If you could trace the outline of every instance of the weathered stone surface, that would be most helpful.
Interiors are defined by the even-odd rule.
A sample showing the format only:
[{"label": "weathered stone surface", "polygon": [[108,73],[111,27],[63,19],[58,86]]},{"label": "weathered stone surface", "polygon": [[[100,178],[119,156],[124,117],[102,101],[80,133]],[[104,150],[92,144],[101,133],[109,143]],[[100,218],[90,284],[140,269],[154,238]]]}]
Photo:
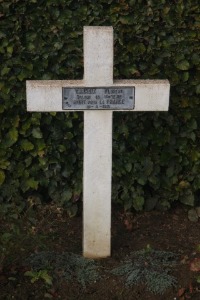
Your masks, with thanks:
[{"label": "weathered stone surface", "polygon": [[111,185],[112,163],[112,111],[85,111],[84,116],[84,156],[83,197],[83,219],[84,235],[83,242],[84,256],[94,258],[110,256],[111,230]]},{"label": "weathered stone surface", "polygon": [[[122,87],[131,86],[135,87],[135,106],[133,111],[167,111],[169,106],[169,97],[170,85],[168,80],[115,80],[113,83],[113,87]],[[30,111],[68,111],[62,109],[62,87],[86,87],[83,80],[75,81],[64,81],[27,81],[27,110]],[[109,86],[107,83],[103,86]]]},{"label": "weathered stone surface", "polygon": [[108,86],[113,84],[113,27],[109,26],[85,26],[84,29],[84,82],[85,86]]},{"label": "weathered stone surface", "polygon": [[[84,111],[84,152],[83,201],[84,231],[83,248],[84,256],[96,258],[110,256],[111,242],[111,189],[112,155],[112,111]],[[112,27],[84,27],[84,81],[87,86],[108,86],[113,84],[113,31]]]}]

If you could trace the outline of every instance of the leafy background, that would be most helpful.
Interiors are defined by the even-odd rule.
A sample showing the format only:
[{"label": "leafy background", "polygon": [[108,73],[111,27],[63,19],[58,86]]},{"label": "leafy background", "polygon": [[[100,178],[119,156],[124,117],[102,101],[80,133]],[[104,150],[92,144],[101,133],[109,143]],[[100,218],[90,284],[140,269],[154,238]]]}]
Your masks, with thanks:
[{"label": "leafy background", "polygon": [[178,201],[191,206],[200,205],[200,147],[200,118],[199,114],[200,74],[200,9],[198,0],[146,0],[102,0],[98,1],[68,0],[16,0],[6,1],[0,0],[0,118],[1,122],[0,133],[0,204],[5,213],[9,210],[23,210],[30,195],[38,195],[40,201],[53,200],[67,208],[71,216],[77,213],[77,205],[82,199],[83,113],[26,113],[25,80],[66,79],[83,79],[83,26],[87,25],[114,26],[114,77],[122,79],[169,79],[171,85],[170,106],[169,112],[156,113],[114,113],[113,144],[113,201],[121,204],[127,209],[133,208],[137,210],[166,209]]}]

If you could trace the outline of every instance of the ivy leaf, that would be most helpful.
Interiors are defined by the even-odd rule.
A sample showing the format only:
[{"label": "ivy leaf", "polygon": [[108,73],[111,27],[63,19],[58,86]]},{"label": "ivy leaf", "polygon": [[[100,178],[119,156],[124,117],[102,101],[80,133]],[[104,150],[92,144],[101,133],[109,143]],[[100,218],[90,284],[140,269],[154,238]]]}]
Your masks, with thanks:
[{"label": "ivy leaf", "polygon": [[22,140],[21,143],[21,149],[25,151],[29,151],[33,149],[34,149],[34,145],[29,141],[25,139],[26,140]]},{"label": "ivy leaf", "polygon": [[189,72],[184,72],[182,77],[184,82],[188,81],[189,77]]},{"label": "ivy leaf", "polygon": [[33,178],[29,178],[26,182],[27,186],[30,188],[37,190],[38,188],[38,184],[40,183]]},{"label": "ivy leaf", "polygon": [[14,53],[13,52],[13,46],[8,46],[7,48],[7,52],[10,54]]},{"label": "ivy leaf", "polygon": [[136,196],[133,201],[133,208],[134,206],[135,210],[140,211],[143,209],[144,201],[144,197],[140,196]]},{"label": "ivy leaf", "polygon": [[130,172],[132,168],[132,164],[131,163],[127,163],[125,166],[125,169],[128,171],[126,172]]},{"label": "ivy leaf", "polygon": [[43,142],[45,141],[41,139],[37,139],[35,142],[35,144],[38,150],[39,151],[43,150],[46,146],[45,142]]},{"label": "ivy leaf", "polygon": [[146,177],[143,176],[142,178],[142,174],[137,180],[139,184],[144,185],[145,185],[146,181]]},{"label": "ivy leaf", "polygon": [[10,147],[17,142],[18,138],[18,133],[17,129],[13,127],[14,128],[11,128],[7,134],[5,139],[2,142],[1,146],[6,148]]},{"label": "ivy leaf", "polygon": [[200,85],[199,83],[196,87],[196,94],[200,94]]},{"label": "ivy leaf", "polygon": [[184,194],[180,196],[180,202],[187,205],[192,206],[194,206],[194,195],[192,191],[190,190],[188,190],[188,191],[184,193]]},{"label": "ivy leaf", "polygon": [[189,62],[187,60],[183,60],[179,62],[178,62],[176,66],[178,69],[183,70],[188,70],[190,66]]},{"label": "ivy leaf", "polygon": [[64,191],[61,195],[61,201],[64,205],[64,203],[69,201],[70,200],[72,196],[72,192],[69,190]]},{"label": "ivy leaf", "polygon": [[17,128],[19,126],[20,118],[18,114],[16,117],[12,119],[12,123],[15,128]]},{"label": "ivy leaf", "polygon": [[36,127],[38,128],[34,128],[32,131],[32,134],[34,138],[41,139],[42,137],[42,133],[39,127]]},{"label": "ivy leaf", "polygon": [[18,132],[16,128],[12,128],[12,130],[11,128],[8,134],[8,135],[10,139],[13,143],[13,144],[17,141],[18,137]]},{"label": "ivy leaf", "polygon": [[7,167],[12,163],[9,161],[5,160],[1,159],[3,160],[0,160],[0,169],[7,169]]},{"label": "ivy leaf", "polygon": [[190,209],[188,212],[188,219],[192,222],[197,222],[198,221],[198,217],[197,212],[195,209]]},{"label": "ivy leaf", "polygon": [[0,170],[0,185],[2,185],[5,180],[5,175],[4,171]]},{"label": "ivy leaf", "polygon": [[78,210],[78,206],[75,204],[73,205],[69,208],[68,209],[68,213],[69,217],[73,217],[77,214]]},{"label": "ivy leaf", "polygon": [[1,75],[3,76],[8,74],[11,68],[7,67],[3,67],[1,71]]}]

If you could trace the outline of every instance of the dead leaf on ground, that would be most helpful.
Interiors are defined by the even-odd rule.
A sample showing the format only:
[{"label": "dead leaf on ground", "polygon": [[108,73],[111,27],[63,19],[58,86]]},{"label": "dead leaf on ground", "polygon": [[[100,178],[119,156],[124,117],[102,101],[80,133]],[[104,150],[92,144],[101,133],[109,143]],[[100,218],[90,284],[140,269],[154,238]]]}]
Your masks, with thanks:
[{"label": "dead leaf on ground", "polygon": [[200,258],[196,258],[191,262],[190,267],[190,271],[196,272],[200,271]]},{"label": "dead leaf on ground", "polygon": [[178,291],[177,295],[178,297],[182,297],[184,294],[186,289],[184,288],[180,288]]}]

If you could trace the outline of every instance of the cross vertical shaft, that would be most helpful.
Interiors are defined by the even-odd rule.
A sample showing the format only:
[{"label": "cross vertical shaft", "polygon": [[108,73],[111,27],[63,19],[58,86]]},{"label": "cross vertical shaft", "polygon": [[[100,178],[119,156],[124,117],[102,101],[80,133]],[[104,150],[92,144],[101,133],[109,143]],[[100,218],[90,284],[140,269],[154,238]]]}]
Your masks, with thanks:
[{"label": "cross vertical shaft", "polygon": [[[112,165],[112,111],[84,111],[84,140],[83,195],[83,221],[83,230],[84,234],[83,243],[83,253],[85,257],[105,257],[110,256],[111,231],[111,187]],[[84,84],[89,87],[93,87],[108,86],[113,84],[113,27],[84,27]]]}]

